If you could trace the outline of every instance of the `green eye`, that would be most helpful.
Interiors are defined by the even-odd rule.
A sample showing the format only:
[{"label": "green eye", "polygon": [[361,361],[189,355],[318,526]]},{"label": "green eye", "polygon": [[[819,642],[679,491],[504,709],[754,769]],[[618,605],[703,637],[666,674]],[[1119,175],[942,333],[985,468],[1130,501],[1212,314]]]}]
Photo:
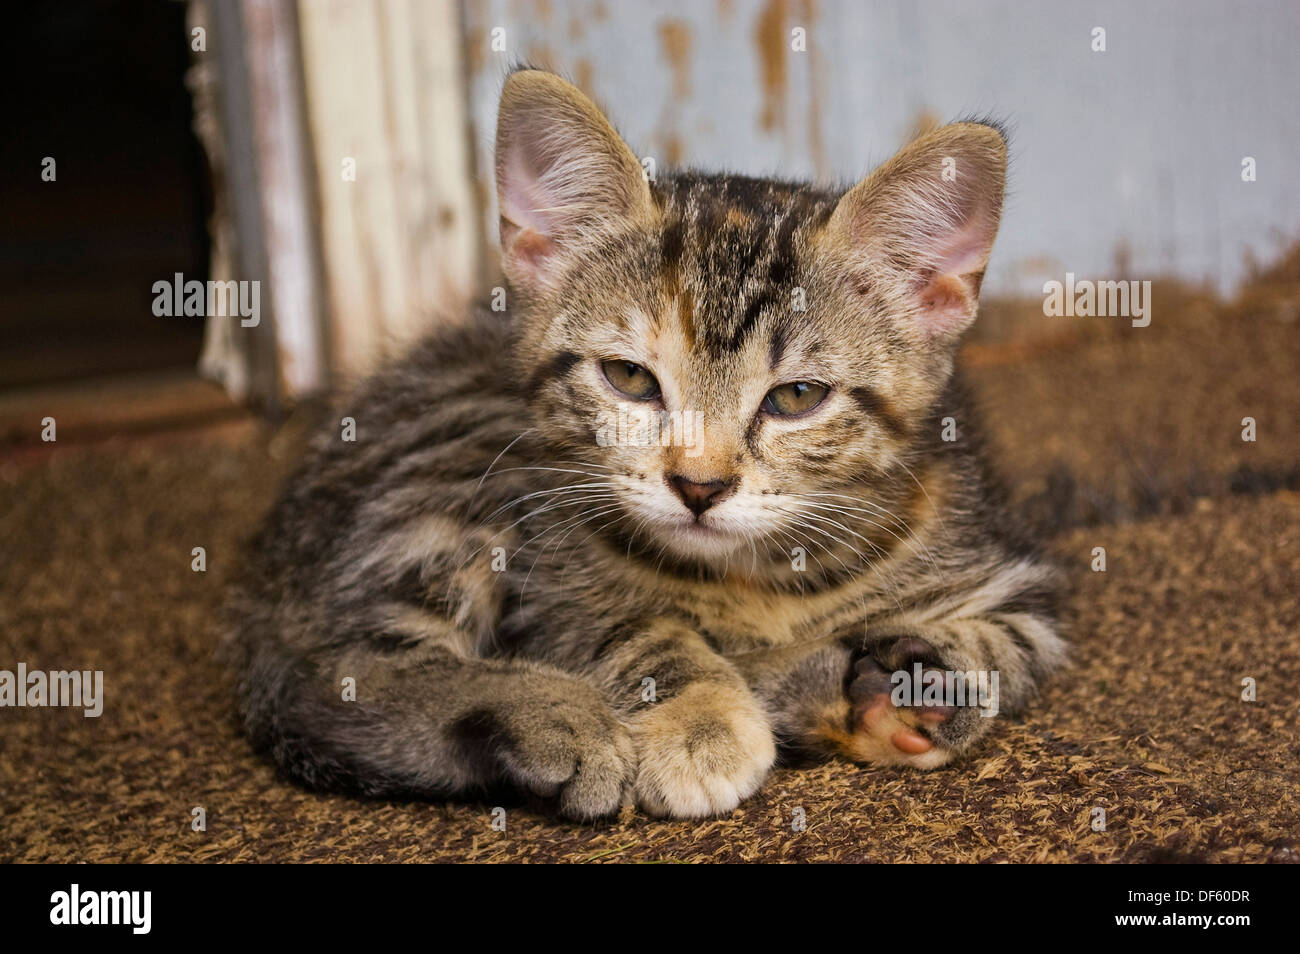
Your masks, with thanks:
[{"label": "green eye", "polygon": [[640,365],[628,361],[615,359],[603,362],[602,369],[607,380],[617,391],[635,400],[648,401],[657,398],[660,394],[660,385],[651,373]]},{"label": "green eye", "polygon": [[828,392],[828,388],[822,385],[808,382],[794,382],[781,385],[768,392],[762,404],[762,408],[769,413],[783,416],[796,415],[813,409],[823,401]]}]

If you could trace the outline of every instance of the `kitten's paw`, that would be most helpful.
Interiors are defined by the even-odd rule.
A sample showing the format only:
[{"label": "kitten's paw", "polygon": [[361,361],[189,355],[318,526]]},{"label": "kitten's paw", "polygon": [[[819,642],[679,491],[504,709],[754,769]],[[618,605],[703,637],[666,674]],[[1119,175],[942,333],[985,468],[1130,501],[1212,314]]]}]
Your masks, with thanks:
[{"label": "kitten's paw", "polygon": [[583,821],[617,813],[630,789],[636,757],[630,734],[603,700],[542,698],[512,705],[507,714],[480,713],[478,725],[463,728],[466,740],[477,734],[483,747],[493,752],[503,775],[516,787],[544,798],[554,799],[561,815]]},{"label": "kitten's paw", "polygon": [[650,814],[678,818],[708,817],[728,813],[758,789],[775,759],[775,744],[768,719],[748,690],[695,682],[673,698],[656,704],[633,719],[632,731],[639,762],[634,791],[638,805]]},{"label": "kitten's paw", "polygon": [[945,671],[935,647],[919,637],[906,636],[870,646],[854,663],[848,689],[850,709],[850,733],[841,741],[840,750],[852,760],[877,764],[899,764],[928,770],[944,765],[984,730],[978,709],[940,704],[924,704],[919,697],[913,705],[896,705],[893,693],[895,672],[905,672],[910,680],[916,664],[921,664],[922,672]]}]

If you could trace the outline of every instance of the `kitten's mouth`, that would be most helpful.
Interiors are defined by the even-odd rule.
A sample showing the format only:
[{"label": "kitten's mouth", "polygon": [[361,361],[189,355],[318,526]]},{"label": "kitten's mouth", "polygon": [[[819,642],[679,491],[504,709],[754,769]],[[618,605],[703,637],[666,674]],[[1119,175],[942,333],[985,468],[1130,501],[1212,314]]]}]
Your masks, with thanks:
[{"label": "kitten's mouth", "polygon": [[684,532],[711,537],[730,535],[712,522],[706,522],[705,516],[691,518],[687,517],[682,520],[680,526]]},{"label": "kitten's mouth", "polygon": [[736,531],[723,525],[708,515],[694,516],[686,514],[681,517],[660,524],[659,535],[667,545],[681,554],[699,559],[726,558],[746,542]]},{"label": "kitten's mouth", "polygon": [[629,521],[624,531],[651,540],[663,551],[699,561],[724,560],[743,546],[749,546],[750,539],[737,515],[729,512],[719,513],[719,509],[726,511],[728,507],[707,507],[698,512],[675,497],[664,494],[647,494],[642,486],[633,484],[626,511]]}]

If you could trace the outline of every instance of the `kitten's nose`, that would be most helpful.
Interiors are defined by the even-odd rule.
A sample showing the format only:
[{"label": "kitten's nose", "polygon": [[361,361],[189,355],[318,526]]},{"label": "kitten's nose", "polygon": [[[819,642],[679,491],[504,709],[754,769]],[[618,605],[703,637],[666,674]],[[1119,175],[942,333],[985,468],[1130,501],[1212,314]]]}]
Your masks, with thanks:
[{"label": "kitten's nose", "polygon": [[694,481],[680,475],[668,475],[668,481],[688,509],[699,516],[711,507],[725,499],[734,491],[737,481],[735,477],[724,480],[714,480],[703,482]]}]

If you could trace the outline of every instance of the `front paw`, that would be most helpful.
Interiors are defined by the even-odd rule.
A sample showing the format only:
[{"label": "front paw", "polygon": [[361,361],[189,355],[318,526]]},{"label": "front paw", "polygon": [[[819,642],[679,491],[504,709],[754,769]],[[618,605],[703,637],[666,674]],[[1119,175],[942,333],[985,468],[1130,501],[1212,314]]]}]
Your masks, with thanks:
[{"label": "front paw", "polygon": [[[979,683],[980,674],[974,673],[977,682],[967,688],[964,675],[960,689],[934,646],[917,636],[903,636],[868,646],[854,662],[848,688],[850,731],[840,748],[852,760],[877,764],[900,764],[929,770],[945,764],[982,734],[990,720],[981,714],[997,710],[995,697],[991,707],[981,708],[980,698],[986,698],[990,682]],[[990,683],[995,694],[996,683]]]},{"label": "front paw", "polygon": [[562,816],[578,820],[591,820],[615,813],[622,805],[632,777],[635,755],[630,735],[603,699],[578,683],[537,683],[526,693],[496,707],[484,707],[465,715],[452,727],[451,736],[466,760],[491,760],[491,773],[521,790],[553,801]]},{"label": "front paw", "polygon": [[758,789],[775,759],[775,743],[767,718],[748,690],[705,683],[693,683],[671,699],[653,704],[631,722],[632,735],[638,757],[638,770],[633,792],[639,806],[651,814],[677,818],[702,818],[728,813]]}]

